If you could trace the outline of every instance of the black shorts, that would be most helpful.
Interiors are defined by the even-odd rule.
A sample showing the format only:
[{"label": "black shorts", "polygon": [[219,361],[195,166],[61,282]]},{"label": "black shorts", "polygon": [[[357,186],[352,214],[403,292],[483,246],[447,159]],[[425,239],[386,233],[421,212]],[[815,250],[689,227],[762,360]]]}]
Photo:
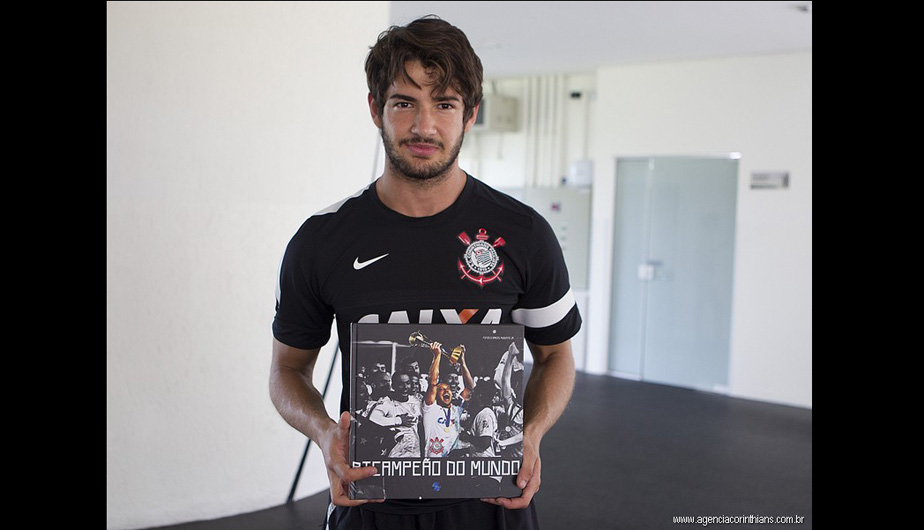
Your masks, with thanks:
[{"label": "black shorts", "polygon": [[471,499],[438,510],[417,514],[391,513],[375,511],[361,507],[331,507],[328,512],[328,525],[324,530],[539,530],[535,502],[522,509],[512,510],[484,502],[478,499]]}]

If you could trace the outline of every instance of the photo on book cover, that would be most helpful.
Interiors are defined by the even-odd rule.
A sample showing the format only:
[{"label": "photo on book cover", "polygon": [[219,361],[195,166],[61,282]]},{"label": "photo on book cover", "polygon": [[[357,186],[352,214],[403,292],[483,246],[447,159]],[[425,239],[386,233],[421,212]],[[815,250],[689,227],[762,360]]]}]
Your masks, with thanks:
[{"label": "photo on book cover", "polygon": [[523,360],[524,339],[523,326],[511,324],[352,324],[350,402],[351,413],[350,454],[352,467],[375,466],[377,475],[351,483],[351,499],[401,499],[519,497],[522,492],[514,483],[522,461],[524,367]]}]

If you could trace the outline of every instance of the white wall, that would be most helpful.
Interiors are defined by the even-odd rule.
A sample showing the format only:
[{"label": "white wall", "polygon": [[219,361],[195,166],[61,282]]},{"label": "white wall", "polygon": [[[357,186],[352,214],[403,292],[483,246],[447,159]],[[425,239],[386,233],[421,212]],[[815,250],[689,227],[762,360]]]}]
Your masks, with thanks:
[{"label": "white wall", "polygon": [[[565,162],[590,157],[594,168],[590,269],[590,286],[580,305],[585,322],[576,359],[580,368],[591,373],[607,373],[611,279],[612,229],[615,186],[615,158],[619,156],[690,155],[740,153],[729,393],[734,396],[805,407],[812,407],[812,53],[736,57],[710,60],[649,63],[603,67],[593,74],[565,76],[565,92],[581,91],[582,98],[564,100]],[[528,143],[526,126],[515,132],[470,134],[459,163],[490,185],[513,188],[530,185],[527,175]],[[488,80],[485,90],[520,98],[521,121],[531,105],[525,78]],[[792,184],[788,190],[751,190],[748,182],[752,171],[789,170]]]},{"label": "white wall", "polygon": [[[551,85],[554,76],[540,76],[493,79],[486,80],[484,87],[485,95],[494,93],[517,98],[519,106],[518,115],[518,130],[511,132],[471,132],[467,134],[459,158],[461,166],[491,186],[502,188],[514,188],[528,186],[557,185],[561,176],[566,176],[568,162],[588,157],[589,131],[587,126],[592,120],[590,109],[592,93],[595,88],[595,74],[589,73],[556,76],[560,78],[560,92],[555,103],[560,108],[560,115],[557,121],[544,123],[542,127],[535,126],[541,108],[544,113],[551,102],[538,100],[537,87],[541,81]],[[544,138],[557,136],[559,127],[561,133],[554,148],[560,150],[560,156],[554,160],[560,164],[551,164],[550,160],[536,171],[541,176],[528,175],[528,169],[537,165],[538,154],[529,150],[529,131],[532,126],[533,135]],[[582,92],[582,98],[574,99],[569,97],[570,92]],[[532,138],[536,146],[544,147],[543,141]],[[547,182],[555,184],[541,184]]]},{"label": "white wall", "polygon": [[[654,63],[600,68],[597,73],[597,97],[591,145],[595,166],[591,271],[591,292],[610,292],[615,159],[622,156],[740,153],[729,392],[735,396],[806,407],[812,407],[812,53],[802,53],[744,57],[698,61]],[[587,341],[600,347],[588,355],[588,372],[605,373],[609,315],[609,298],[599,297],[591,299]],[[791,182],[788,190],[751,190],[748,183],[752,171],[783,170],[790,172]]]},{"label": "white wall", "polygon": [[[279,417],[267,396],[277,264],[289,238],[308,215],[368,184],[372,174],[377,132],[368,116],[363,61],[379,32],[388,26],[388,2],[108,2],[107,7],[107,529],[148,527],[246,512],[284,503],[306,440]],[[297,498],[326,488],[318,452],[314,451]],[[336,384],[327,407],[336,413],[340,388]],[[332,344],[318,365],[327,366]]]}]

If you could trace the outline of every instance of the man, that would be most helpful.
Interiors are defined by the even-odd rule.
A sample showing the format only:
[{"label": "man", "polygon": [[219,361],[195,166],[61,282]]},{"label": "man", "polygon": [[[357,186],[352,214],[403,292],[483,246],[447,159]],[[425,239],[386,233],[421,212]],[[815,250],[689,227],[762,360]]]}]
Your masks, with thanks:
[{"label": "man", "polygon": [[429,389],[424,400],[423,411],[425,453],[426,457],[436,458],[448,456],[457,446],[462,428],[462,411],[473,387],[474,382],[465,362],[464,350],[458,360],[465,384],[460,393],[458,405],[455,401],[455,397],[451,385],[445,382],[440,382],[439,370],[441,355],[440,342],[431,342],[431,349],[433,356],[429,373]]},{"label": "man", "polygon": [[412,360],[407,363],[406,371],[411,375],[412,394],[417,396],[422,402],[423,393],[427,387],[425,380],[425,376],[421,374],[418,360]]},{"label": "man", "polygon": [[488,380],[482,380],[474,389],[467,403],[470,415],[474,415],[468,428],[471,435],[470,440],[469,455],[475,457],[492,457],[499,456],[495,450],[495,438],[498,428],[497,416],[492,407],[495,395],[494,386]]},{"label": "man", "polygon": [[518,360],[516,356],[519,352],[515,344],[511,344],[501,358],[495,370],[494,383],[497,390],[496,395],[500,411],[496,412],[502,419],[502,430],[497,433],[498,441],[502,456],[510,458],[522,458],[522,452],[523,414],[522,399],[516,395],[514,388],[521,388],[520,384],[522,380],[523,366]]},{"label": "man", "polygon": [[[447,520],[466,528],[491,529],[501,520],[510,528],[537,528],[536,513],[532,501],[541,481],[540,441],[565,409],[574,383],[574,366],[570,342],[582,322],[573,298],[561,248],[548,222],[530,208],[478,181],[460,168],[457,159],[465,133],[473,126],[482,94],[482,64],[462,31],[440,19],[428,17],[383,32],[367,56],[368,105],[373,122],[380,130],[387,158],[383,174],[366,189],[308,218],[289,242],[280,267],[270,383],[271,398],[279,413],[289,424],[316,442],[324,456],[330,482],[331,510],[327,521],[331,528],[352,529],[373,518],[398,526],[446,527]],[[517,479],[521,497],[462,500],[351,500],[348,495],[350,482],[375,475],[375,467],[352,467],[348,460],[350,333],[351,322],[490,324],[522,323],[534,362],[526,388],[522,464]],[[327,415],[321,395],[311,381],[320,348],[328,342],[335,313],[344,369],[339,423]]]},{"label": "man", "polygon": [[388,428],[393,434],[394,445],[389,449],[387,456],[391,458],[406,457],[421,457],[420,440],[417,431],[417,424],[421,414],[421,402],[412,393],[411,374],[404,372],[397,372],[391,381],[393,390],[390,395],[382,398],[375,406],[369,414],[369,420],[381,427]]},{"label": "man", "polygon": [[447,381],[453,393],[453,402],[457,405],[459,405],[462,399],[462,392],[465,387],[463,375],[460,373],[451,372],[453,373],[448,374]]},{"label": "man", "polygon": [[377,369],[372,372],[370,379],[371,385],[371,398],[374,400],[379,400],[389,395],[391,391],[391,375],[386,371],[380,371]]}]

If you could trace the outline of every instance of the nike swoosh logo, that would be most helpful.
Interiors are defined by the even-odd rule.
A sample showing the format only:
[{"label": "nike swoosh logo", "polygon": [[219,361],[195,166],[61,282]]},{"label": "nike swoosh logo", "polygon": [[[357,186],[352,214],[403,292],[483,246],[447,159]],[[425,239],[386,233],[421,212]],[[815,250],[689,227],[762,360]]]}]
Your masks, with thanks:
[{"label": "nike swoosh logo", "polygon": [[359,270],[375,262],[384,258],[389,255],[387,252],[386,254],[379,256],[363,262],[360,262],[358,256],[354,261],[353,266],[355,270]]}]

